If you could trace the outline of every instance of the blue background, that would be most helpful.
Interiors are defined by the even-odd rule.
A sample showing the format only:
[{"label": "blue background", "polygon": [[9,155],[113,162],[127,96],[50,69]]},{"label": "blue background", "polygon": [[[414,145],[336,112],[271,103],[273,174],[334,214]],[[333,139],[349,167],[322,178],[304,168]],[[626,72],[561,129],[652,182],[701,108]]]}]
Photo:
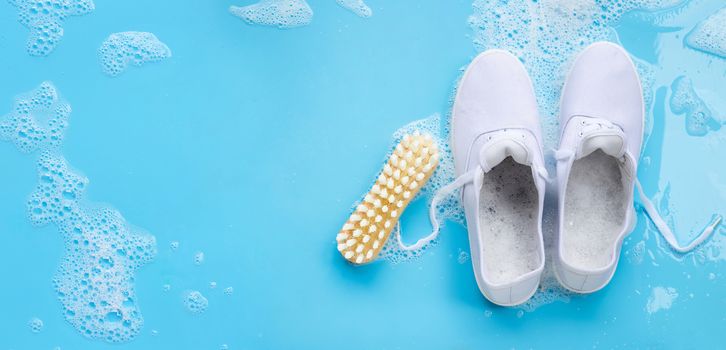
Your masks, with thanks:
[{"label": "blue background", "polygon": [[[159,252],[155,261],[137,272],[136,289],[146,326],[134,341],[118,346],[84,338],[64,320],[51,281],[62,254],[62,238],[54,227],[33,228],[26,217],[25,201],[37,182],[34,156],[21,155],[10,143],[0,144],[0,302],[0,349],[160,349],[217,349],[224,343],[231,349],[331,348],[364,349],[601,348],[718,348],[726,325],[726,287],[723,260],[694,263],[688,258],[675,260],[652,239],[645,241],[655,257],[639,264],[623,258],[613,281],[602,292],[549,304],[527,313],[491,305],[478,292],[470,263],[457,262],[459,251],[469,251],[465,228],[452,224],[446,226],[439,244],[419,260],[394,265],[386,261],[359,268],[346,265],[335,250],[334,237],[355,201],[365,192],[390,145],[392,132],[407,123],[434,113],[446,114],[457,76],[475,53],[467,20],[472,3],[456,0],[430,2],[369,0],[375,15],[363,20],[330,1],[310,0],[316,16],[310,26],[285,30],[248,25],[226,12],[232,1],[97,1],[93,14],[66,19],[64,39],[49,57],[31,57],[25,52],[26,29],[16,21],[15,7],[0,0],[0,116],[11,110],[13,96],[33,89],[42,81],[51,80],[74,109],[62,151],[69,162],[92,180],[86,197],[115,206],[129,222],[155,234]],[[668,31],[637,22],[619,28],[624,37],[650,29],[648,41],[622,40],[635,55],[664,64],[659,57],[670,55],[671,68],[660,70],[665,85],[679,74],[690,74],[698,83],[724,97],[724,62],[683,48],[682,36],[689,28]],[[110,78],[102,74],[96,50],[108,34],[128,30],[152,32],[172,49],[174,57]],[[646,144],[646,152],[659,166],[640,170],[651,197],[666,182],[678,183],[683,192],[694,179],[679,180],[703,166],[723,179],[723,141],[716,145],[719,162],[697,151],[659,160],[667,142]],[[724,208],[725,198],[701,183],[694,191],[670,202],[699,212],[680,221],[699,223]],[[654,109],[660,130],[681,149],[707,149],[703,139],[686,136],[682,118],[668,113],[663,89]],[[649,314],[644,310],[652,286],[674,286],[680,295],[671,309]],[[425,202],[417,201],[402,219],[406,233],[428,231]],[[202,315],[191,315],[182,305],[183,292],[198,289],[209,299],[209,309]],[[705,4],[683,18],[692,26],[720,5]],[[652,232],[643,214],[625,249]],[[32,334],[27,322],[37,316],[46,324],[41,334]],[[710,196],[720,207],[700,206],[702,196]],[[195,266],[192,255],[205,252],[205,264]],[[181,242],[176,253],[168,247],[171,241]],[[229,285],[235,289],[231,296],[222,292]],[[678,164],[685,156],[692,164]]]}]

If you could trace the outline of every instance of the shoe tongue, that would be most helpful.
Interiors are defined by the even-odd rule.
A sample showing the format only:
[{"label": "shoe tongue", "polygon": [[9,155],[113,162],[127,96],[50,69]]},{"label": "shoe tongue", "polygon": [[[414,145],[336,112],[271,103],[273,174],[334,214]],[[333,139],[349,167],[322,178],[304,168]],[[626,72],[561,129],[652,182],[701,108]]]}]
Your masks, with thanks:
[{"label": "shoe tongue", "polygon": [[531,160],[530,153],[527,147],[524,139],[517,139],[513,137],[500,137],[486,143],[481,149],[479,155],[479,159],[480,165],[485,172],[489,172],[489,171],[508,157],[510,157],[516,162],[525,165],[531,165],[532,161]]},{"label": "shoe tongue", "polygon": [[621,135],[607,134],[596,134],[585,137],[582,141],[576,159],[582,158],[590,154],[599,149],[605,153],[614,157],[619,158],[623,156],[625,149],[624,139]]}]

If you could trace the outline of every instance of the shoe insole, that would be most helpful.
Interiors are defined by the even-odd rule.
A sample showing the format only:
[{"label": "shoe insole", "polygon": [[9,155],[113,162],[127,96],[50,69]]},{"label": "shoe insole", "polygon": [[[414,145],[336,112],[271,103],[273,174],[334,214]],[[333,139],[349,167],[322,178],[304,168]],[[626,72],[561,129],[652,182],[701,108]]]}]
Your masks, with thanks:
[{"label": "shoe insole", "polygon": [[578,268],[589,270],[606,267],[612,259],[613,246],[617,237],[623,231],[627,205],[627,198],[623,181],[623,176],[617,159],[598,150],[587,156],[574,161],[567,184],[565,196],[563,231],[560,235],[562,242],[562,254],[565,261]]},{"label": "shoe insole", "polygon": [[483,266],[487,279],[494,284],[502,284],[511,282],[521,276],[538,268],[542,258],[539,254],[538,221],[538,197],[532,174],[531,167],[517,163],[510,156],[483,176],[483,183],[480,190],[479,211]]}]

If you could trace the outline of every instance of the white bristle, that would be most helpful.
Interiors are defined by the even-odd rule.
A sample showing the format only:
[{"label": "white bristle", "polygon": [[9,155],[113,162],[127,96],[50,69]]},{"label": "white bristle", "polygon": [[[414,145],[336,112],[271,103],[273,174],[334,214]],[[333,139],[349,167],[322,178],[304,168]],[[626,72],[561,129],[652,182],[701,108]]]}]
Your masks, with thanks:
[{"label": "white bristle", "polygon": [[377,184],[376,184],[372,187],[371,192],[375,194],[379,194],[380,192],[380,186]]},{"label": "white bristle", "polygon": [[392,210],[390,215],[392,218],[396,218],[398,214],[398,211],[396,210]]},{"label": "white bristle", "polygon": [[400,144],[398,144],[395,148],[396,153],[399,155],[401,155],[404,151],[403,146]]},{"label": "white bristle", "polygon": [[347,251],[344,256],[346,259],[350,259],[355,254],[351,251]]},{"label": "white bristle", "polygon": [[357,206],[357,210],[363,212],[367,211],[368,209],[368,207],[363,204],[361,204]]},{"label": "white bristle", "polygon": [[353,245],[358,242],[357,241],[356,239],[350,239],[346,241],[346,245],[349,247],[353,246]]},{"label": "white bristle", "polygon": [[386,229],[390,227],[391,226],[391,222],[387,220],[386,222],[385,220],[384,226]]},{"label": "white bristle", "polygon": [[336,241],[342,241],[346,240],[349,236],[347,233],[338,233],[336,237]]},{"label": "white bristle", "polygon": [[385,235],[385,231],[380,231],[378,235],[378,239],[383,239],[383,238]]},{"label": "white bristle", "polygon": [[380,246],[380,242],[377,240],[376,239],[373,243],[372,247],[374,248],[372,249],[378,249]]},{"label": "white bristle", "polygon": [[362,234],[362,230],[361,229],[357,229],[353,231],[353,237],[358,237]]},{"label": "white bristle", "polygon": [[407,175],[410,176],[414,176],[416,173],[416,168],[414,167],[410,167],[407,171]]},{"label": "white bristle", "polygon": [[415,160],[414,164],[416,167],[420,167],[423,163],[423,157],[417,157]]},{"label": "white bristle", "polygon": [[409,185],[409,189],[414,190],[418,187],[418,183],[415,181],[414,181]]},{"label": "white bristle", "polygon": [[380,192],[380,196],[384,198],[388,197],[388,190],[385,188],[383,188]]},{"label": "white bristle", "polygon": [[371,225],[368,230],[368,233],[373,233],[377,231],[377,226],[375,225]]},{"label": "white bristle", "polygon": [[373,220],[377,223],[381,222],[382,220],[382,216],[380,215],[376,215],[375,219]]},{"label": "white bristle", "polygon": [[362,240],[363,243],[368,243],[370,241],[371,237],[370,235],[365,235]]},{"label": "white bristle", "polygon": [[364,245],[363,244],[359,244],[356,248],[355,251],[356,253],[360,253],[364,249]]},{"label": "white bristle", "polygon": [[425,156],[428,154],[429,150],[429,148],[427,147],[423,147],[421,151],[421,153],[424,157]]},{"label": "white bristle", "polygon": [[405,176],[401,178],[401,182],[403,185],[407,185],[410,180],[411,179],[407,176]]},{"label": "white bristle", "polygon": [[368,203],[372,203],[374,200],[372,195],[368,194],[366,194],[365,198],[364,196],[364,201]]},{"label": "white bristle", "polygon": [[363,227],[364,227],[368,226],[369,222],[367,219],[362,219],[360,222],[360,226]]},{"label": "white bristle", "polygon": [[402,202],[404,201],[398,201],[397,203],[397,207],[400,208],[402,208],[404,203]]},{"label": "white bristle", "polygon": [[393,194],[391,194],[388,198],[388,202],[390,203],[394,203],[395,202],[395,198]]},{"label": "white bristle", "polygon": [[397,169],[393,172],[393,178],[397,180],[398,179],[400,178],[401,174],[401,170]]},{"label": "white bristle", "polygon": [[362,262],[364,258],[362,254],[360,255],[358,255],[355,261],[356,261],[357,264],[363,263]]},{"label": "white bristle", "polygon": [[394,192],[397,194],[401,193],[403,189],[401,185],[399,185],[395,187]]},{"label": "white bristle", "polygon": [[381,211],[384,213],[388,212],[388,207],[389,206],[385,205],[381,207]]},{"label": "white bristle", "polygon": [[350,218],[351,221],[356,222],[361,220],[362,219],[360,215],[356,214],[352,214]]},{"label": "white bristle", "polygon": [[381,202],[380,199],[376,199],[374,203],[373,203],[375,208],[379,208],[381,206]]},{"label": "white bristle", "polygon": [[422,181],[424,179],[425,175],[426,174],[420,173],[418,174],[417,174],[415,179],[417,180],[415,181]]},{"label": "white bristle", "polygon": [[387,182],[387,178],[385,174],[381,173],[377,179],[378,183],[383,184],[385,184]]},{"label": "white bristle", "polygon": [[392,189],[394,187],[394,183],[393,179],[388,179],[387,184],[386,182],[386,187],[390,189]]},{"label": "white bristle", "polygon": [[375,211],[373,210],[369,210],[366,212],[366,216],[370,218],[374,216],[375,215]]},{"label": "white bristle", "polygon": [[400,161],[398,167],[403,170],[406,169],[407,165],[407,163],[405,159],[404,159]]},{"label": "white bristle", "polygon": [[411,192],[409,191],[405,191],[403,194],[404,199],[409,199],[411,195]]},{"label": "white bristle", "polygon": [[371,259],[373,255],[373,250],[371,249],[369,249],[366,254],[366,259]]},{"label": "white bristle", "polygon": [[397,166],[398,162],[398,156],[396,154],[392,154],[390,158],[390,164],[394,165],[392,166]]},{"label": "white bristle", "polygon": [[337,246],[337,250],[342,252],[347,246],[344,244],[338,244]]},{"label": "white bristle", "polygon": [[352,224],[348,223],[346,223],[345,225],[344,223],[343,230],[347,231],[352,229],[355,227]]},{"label": "white bristle", "polygon": [[389,176],[391,176],[393,172],[393,168],[388,164],[387,163],[384,167],[384,173]]}]

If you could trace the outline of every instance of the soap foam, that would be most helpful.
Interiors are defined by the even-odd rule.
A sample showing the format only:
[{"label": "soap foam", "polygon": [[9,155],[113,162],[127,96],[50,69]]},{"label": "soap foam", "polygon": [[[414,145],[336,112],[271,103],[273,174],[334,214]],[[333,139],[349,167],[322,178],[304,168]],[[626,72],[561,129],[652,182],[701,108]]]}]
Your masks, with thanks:
[{"label": "soap foam", "polygon": [[84,15],[93,11],[95,6],[92,0],[10,0],[10,3],[18,8],[18,21],[30,30],[26,47],[29,54],[35,56],[45,56],[52,52],[64,35],[63,25],[66,17]]},{"label": "soap foam", "polygon": [[30,92],[16,97],[13,110],[0,119],[0,140],[13,142],[22,153],[29,153],[41,148],[56,148],[62,143],[64,134],[67,128],[71,112],[71,106],[61,99],[55,87],[49,82],[43,82],[39,87]]},{"label": "soap foam", "polygon": [[[84,336],[112,342],[128,341],[138,334],[143,324],[143,318],[138,307],[133,283],[135,270],[152,260],[156,253],[155,238],[137,228],[130,226],[119,212],[108,206],[94,204],[83,200],[89,180],[79,172],[71,168],[56,148],[61,144],[71,106],[60,100],[52,83],[46,82],[34,91],[17,99],[14,111],[2,120],[3,139],[14,142],[22,152],[28,152],[38,149],[43,150],[38,157],[38,184],[29,197],[27,207],[29,220],[36,226],[55,224],[64,238],[64,255],[53,280],[54,285],[66,319]],[[51,116],[41,122],[39,116]],[[29,138],[22,135],[35,135]]]},{"label": "soap foam", "polygon": [[649,314],[653,314],[661,310],[667,310],[671,308],[674,302],[679,295],[676,289],[671,287],[664,287],[658,286],[653,288],[649,297],[646,306],[646,310]]},{"label": "soap foam", "polygon": [[44,327],[44,324],[42,320],[36,317],[35,317],[28,321],[28,325],[32,333],[40,333]]},{"label": "soap foam", "polygon": [[568,181],[565,196],[563,232],[559,232],[562,242],[562,254],[565,261],[579,268],[588,270],[604,268],[611,262],[615,240],[624,230],[626,211],[629,205],[625,187],[623,181],[624,177],[616,158],[597,150],[589,155],[574,161]]},{"label": "soap foam", "polygon": [[372,11],[370,7],[362,0],[335,0],[339,5],[349,10],[359,16],[365,18],[372,16]]},{"label": "soap foam", "polygon": [[154,34],[146,32],[121,32],[112,34],[104,41],[99,49],[99,57],[102,68],[105,73],[111,76],[117,76],[126,70],[129,64],[139,67],[148,62],[156,62],[171,57],[172,53],[168,46],[159,40]]},{"label": "soap foam", "polygon": [[207,310],[209,303],[206,297],[205,297],[198,291],[190,291],[185,294],[183,299],[183,303],[186,309],[193,314],[202,314]]},{"label": "soap foam", "polygon": [[694,27],[684,39],[684,43],[691,48],[697,50],[723,58],[726,58],[726,28],[723,27],[726,22],[726,6],[713,14]]},{"label": "soap foam", "polygon": [[271,26],[276,26],[280,28],[292,28],[307,25],[312,21],[313,11],[305,0],[261,0],[260,2],[246,6],[231,6],[229,10],[231,14],[240,18],[251,24],[255,24]]},{"label": "soap foam", "polygon": [[689,135],[694,136],[704,136],[710,131],[716,131],[721,128],[722,122],[715,117],[705,102],[698,96],[693,87],[691,79],[685,76],[680,76],[674,80],[671,86],[672,92],[670,100],[670,107],[672,112],[679,115],[685,115],[686,130]]},{"label": "soap foam", "polygon": [[510,156],[483,175],[479,205],[480,231],[483,268],[487,278],[494,284],[502,284],[509,283],[525,274],[536,270],[542,261],[539,252],[538,223],[538,197],[532,174],[532,168],[515,162]]}]

